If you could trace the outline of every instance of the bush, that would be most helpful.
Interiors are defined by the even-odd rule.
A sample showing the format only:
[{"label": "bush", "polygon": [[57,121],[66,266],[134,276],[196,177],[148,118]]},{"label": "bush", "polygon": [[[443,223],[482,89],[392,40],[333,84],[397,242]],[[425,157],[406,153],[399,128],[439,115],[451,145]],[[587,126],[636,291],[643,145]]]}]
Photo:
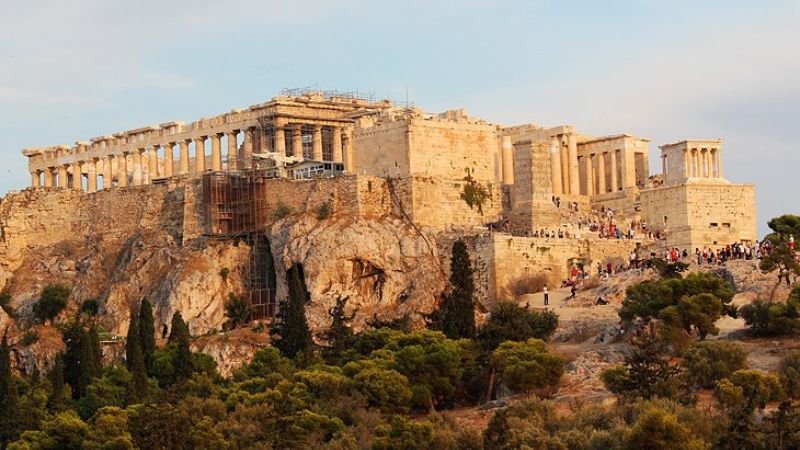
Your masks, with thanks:
[{"label": "bush", "polygon": [[524,276],[510,282],[507,288],[510,300],[516,299],[520,296],[527,294],[531,294],[542,291],[548,284],[548,278],[546,274],[535,274],[537,275]]},{"label": "bush", "polygon": [[14,316],[14,311],[10,304],[12,298],[10,294],[6,293],[0,293],[0,308],[9,316],[13,318]]},{"label": "bush", "polygon": [[244,298],[236,294],[230,293],[229,298],[225,305],[225,316],[229,319],[229,323],[232,328],[236,328],[246,323],[250,316],[250,310],[249,306]]},{"label": "bush", "polygon": [[288,206],[282,202],[279,202],[272,214],[272,218],[275,220],[279,220],[283,218],[287,217],[292,214],[292,209]]},{"label": "bush", "polygon": [[219,273],[220,277],[222,278],[223,282],[226,282],[227,281],[230,274],[230,269],[228,268],[222,268]]},{"label": "bush", "polygon": [[31,328],[31,329],[26,330],[23,334],[21,342],[25,346],[29,346],[35,343],[39,340],[39,335],[36,329]]},{"label": "bush", "polygon": [[775,303],[762,299],[758,299],[747,305],[739,307],[739,313],[746,323],[751,329],[752,333],[759,336],[776,336],[793,334],[800,330],[800,300],[796,296],[792,296],[784,303]]},{"label": "bush", "polygon": [[505,383],[510,390],[517,392],[523,392],[557,385],[564,371],[564,361],[559,357],[550,353],[544,341],[537,339],[530,339],[524,342],[504,342],[492,353],[491,363],[500,375],[501,380]]},{"label": "bush", "polygon": [[332,215],[332,207],[330,201],[326,201],[320,205],[317,209],[317,218],[320,220],[324,220],[328,218]]},{"label": "bush", "polygon": [[703,341],[694,343],[684,354],[681,364],[685,370],[684,374],[689,384],[708,388],[713,387],[718,381],[729,376],[738,370],[746,368],[746,354],[740,345],[731,342],[717,341]]},{"label": "bush", "polygon": [[92,299],[84,301],[81,305],[80,311],[90,316],[96,316],[99,312],[99,301],[96,299]]},{"label": "bush", "polygon": [[69,289],[62,285],[55,285],[51,284],[44,288],[39,300],[33,307],[33,312],[35,317],[43,321],[51,320],[56,317],[59,313],[65,309],[69,295]]}]

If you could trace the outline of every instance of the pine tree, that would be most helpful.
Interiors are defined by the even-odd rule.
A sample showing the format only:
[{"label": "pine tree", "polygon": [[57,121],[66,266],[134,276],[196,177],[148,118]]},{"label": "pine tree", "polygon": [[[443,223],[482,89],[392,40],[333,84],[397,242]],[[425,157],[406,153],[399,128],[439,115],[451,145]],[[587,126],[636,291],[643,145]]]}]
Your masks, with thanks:
[{"label": "pine tree", "polygon": [[64,410],[67,405],[67,391],[64,374],[64,358],[63,354],[58,354],[55,359],[54,364],[48,375],[51,386],[51,390],[48,398],[47,405],[50,410],[54,412],[59,412]]},{"label": "pine tree", "polygon": [[325,352],[331,357],[336,357],[349,348],[353,341],[354,333],[349,323],[354,317],[354,312],[349,315],[345,314],[345,308],[348,297],[337,299],[336,305],[328,312],[332,320],[330,328],[321,334],[322,339],[328,343]]},{"label": "pine tree", "polygon": [[301,353],[309,351],[313,344],[310,331],[305,314],[306,290],[300,275],[299,265],[294,265],[287,272],[287,279],[289,294],[288,298],[280,303],[279,310],[273,321],[270,333],[273,345],[277,348],[286,356],[292,358]]},{"label": "pine tree", "polygon": [[190,347],[190,335],[188,327],[182,317],[179,311],[172,317],[171,328],[171,332],[168,340],[174,351],[173,363],[175,374],[177,380],[184,380],[190,378],[193,371],[193,365]]},{"label": "pine tree", "polygon": [[451,290],[440,305],[440,310],[434,316],[433,327],[440,330],[450,339],[474,338],[476,330],[474,310],[474,287],[473,274],[466,244],[460,240],[456,240],[453,245],[452,250],[450,284]]},{"label": "pine tree", "polygon": [[129,398],[132,403],[136,403],[146,398],[147,394],[148,382],[140,338],[140,330],[138,316],[134,311],[131,311],[131,319],[126,341],[126,363],[129,370],[133,376],[133,382],[129,388]]},{"label": "pine tree", "polygon": [[139,313],[139,337],[141,345],[141,350],[148,373],[152,372],[153,355],[155,351],[155,330],[152,306],[147,299],[143,299],[140,306]]},{"label": "pine tree", "polygon": [[13,379],[11,370],[10,351],[5,333],[4,333],[0,347],[0,443],[7,442],[16,437],[16,425],[18,418],[16,417],[18,404],[16,387]]}]

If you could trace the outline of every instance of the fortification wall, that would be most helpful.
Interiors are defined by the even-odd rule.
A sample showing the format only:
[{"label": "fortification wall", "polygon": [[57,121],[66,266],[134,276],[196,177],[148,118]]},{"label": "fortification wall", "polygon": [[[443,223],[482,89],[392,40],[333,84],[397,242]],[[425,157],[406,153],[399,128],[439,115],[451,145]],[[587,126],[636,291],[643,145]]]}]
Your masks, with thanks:
[{"label": "fortification wall", "polygon": [[357,128],[354,135],[355,150],[353,172],[357,173],[385,177],[404,177],[409,175],[411,171],[408,151],[409,145],[407,120],[402,120],[393,121],[380,123],[366,128]]}]

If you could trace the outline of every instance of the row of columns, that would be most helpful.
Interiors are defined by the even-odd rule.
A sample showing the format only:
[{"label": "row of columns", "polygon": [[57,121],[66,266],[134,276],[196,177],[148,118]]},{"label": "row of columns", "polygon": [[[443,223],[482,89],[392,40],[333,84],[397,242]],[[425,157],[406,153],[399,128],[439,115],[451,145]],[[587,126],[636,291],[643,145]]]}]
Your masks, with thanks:
[{"label": "row of columns", "polygon": [[[135,186],[148,184],[157,178],[168,178],[177,175],[201,174],[208,169],[213,171],[246,169],[250,167],[254,146],[255,126],[247,129],[219,132],[204,136],[161,144],[105,156],[101,158],[91,157],[84,161],[32,171],[31,186],[60,187],[83,190],[83,175],[87,178],[86,189],[89,193],[98,190],[98,175],[103,178],[103,188],[111,188],[115,179],[117,187],[126,187],[130,183]],[[280,124],[275,127],[275,152],[287,156],[285,128],[291,128],[291,142],[293,156],[303,155],[302,124]],[[343,127],[332,127],[333,162],[344,162],[346,154],[348,166],[352,165],[352,136],[349,128],[343,137]],[[314,125],[312,135],[312,151],[311,158],[318,161],[323,160],[322,125]],[[227,168],[223,164],[221,139],[224,135],[227,139]],[[173,151],[176,144],[179,148],[179,160],[176,174]],[[190,168],[190,146],[194,142],[194,166]],[[206,153],[206,140],[210,140],[211,148],[210,162]],[[239,153],[238,134],[243,132],[243,142]],[[102,173],[98,174],[97,164],[102,162]],[[133,167],[129,174],[128,167],[129,159]],[[163,158],[159,157],[159,151],[163,151]]]},{"label": "row of columns", "polygon": [[580,195],[580,189],[579,167],[577,145],[577,136],[573,134],[568,134],[564,136],[566,142],[566,146],[563,138],[556,136],[552,136],[550,144],[550,154],[552,185],[554,194],[559,195]]},{"label": "row of columns", "polygon": [[[621,181],[618,169],[618,159],[616,150],[611,150],[587,155],[579,158],[584,166],[584,171],[586,180],[585,187],[586,185],[585,195],[591,196],[604,194],[610,192],[615,192],[625,187],[624,177]],[[610,170],[610,177],[607,177],[606,164],[607,159]]]},{"label": "row of columns", "polygon": [[[703,148],[699,149],[695,148],[687,148],[684,152],[684,169],[686,178],[714,178],[723,177],[720,150],[713,148]],[[666,158],[663,159],[663,173],[666,177],[667,169]]]}]

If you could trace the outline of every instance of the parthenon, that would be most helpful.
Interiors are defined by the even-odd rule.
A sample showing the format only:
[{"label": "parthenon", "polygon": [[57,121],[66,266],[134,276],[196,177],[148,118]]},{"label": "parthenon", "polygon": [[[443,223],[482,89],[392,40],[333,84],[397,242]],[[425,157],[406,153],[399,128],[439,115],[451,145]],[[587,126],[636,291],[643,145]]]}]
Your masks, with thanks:
[{"label": "parthenon", "polygon": [[[269,101],[190,123],[168,122],[77,142],[73,145],[25,149],[33,188],[68,188],[93,193],[99,190],[138,187],[165,182],[190,182],[210,173],[256,171],[258,177],[310,178],[323,176],[362,175],[394,179],[407,214],[420,225],[442,229],[454,226],[499,226],[522,236],[547,227],[569,227],[575,219],[552,205],[570,202],[576,210],[612,210],[628,220],[646,222],[669,237],[669,245],[687,248],[756,239],[753,186],[733,184],[723,178],[720,140],[686,140],[661,146],[662,175],[649,175],[649,140],[624,133],[598,137],[579,133],[572,124],[548,127],[532,124],[501,126],[474,117],[459,108],[434,115],[412,107],[400,107],[387,100],[380,101],[326,92],[310,91],[276,97]],[[463,201],[465,182],[482,185],[489,199],[477,210]],[[726,198],[736,200],[729,207],[698,208],[693,202],[722,204]]]}]

